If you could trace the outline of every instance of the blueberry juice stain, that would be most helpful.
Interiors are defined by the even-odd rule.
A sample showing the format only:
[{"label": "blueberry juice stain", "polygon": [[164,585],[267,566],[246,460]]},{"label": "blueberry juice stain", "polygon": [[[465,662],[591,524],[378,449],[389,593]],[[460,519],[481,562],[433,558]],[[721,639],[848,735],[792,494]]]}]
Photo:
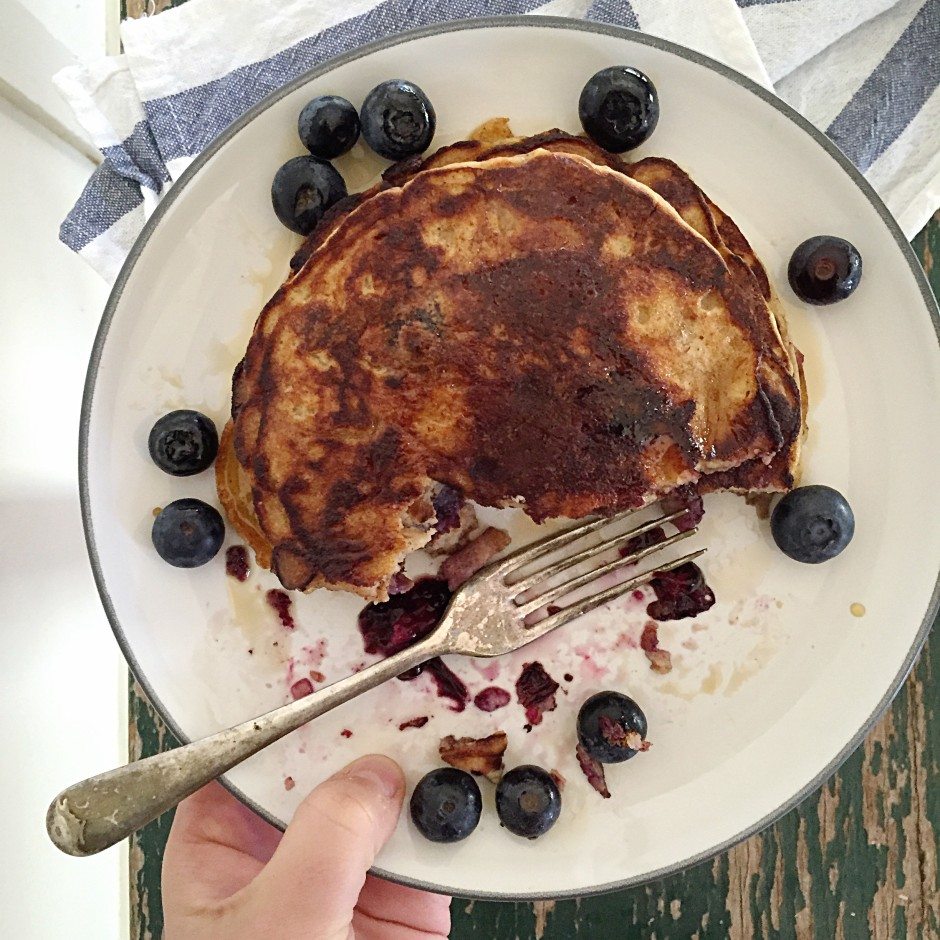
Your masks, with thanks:
[{"label": "blueberry juice stain", "polygon": [[[449,603],[452,593],[444,580],[428,577],[418,579],[410,590],[393,596],[387,601],[369,604],[359,613],[358,624],[366,653],[387,656],[396,653],[429,635],[440,621]],[[404,681],[412,680],[425,671],[430,675],[440,696],[450,700],[454,711],[463,711],[469,699],[469,692],[460,678],[447,667],[438,656],[401,674],[398,678]]]}]

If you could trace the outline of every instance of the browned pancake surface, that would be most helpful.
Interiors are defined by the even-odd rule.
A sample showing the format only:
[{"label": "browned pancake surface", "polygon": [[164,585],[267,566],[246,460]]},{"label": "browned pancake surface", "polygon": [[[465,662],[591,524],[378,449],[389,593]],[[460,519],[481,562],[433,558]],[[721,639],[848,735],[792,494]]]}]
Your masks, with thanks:
[{"label": "browned pancake surface", "polygon": [[258,518],[273,547],[273,567],[287,587],[340,586],[376,599],[405,554],[428,539],[427,495],[436,480],[487,506],[521,502],[532,518],[573,517],[640,504],[704,472],[729,470],[752,458],[769,459],[795,431],[774,371],[764,359],[755,306],[760,290],[743,290],[718,253],[646,188],[581,157],[542,151],[438,169],[374,195],[331,225],[310,258],[263,312],[235,383],[236,451],[250,481]]},{"label": "browned pancake surface", "polygon": [[445,146],[428,156],[421,155],[390,166],[383,175],[383,181],[365,193],[352,195],[334,208],[309,237],[293,259],[292,266],[296,270],[335,229],[348,212],[381,190],[404,183],[421,171],[459,163],[527,153],[540,148],[556,152],[571,153],[630,176],[655,191],[677,211],[684,221],[719,250],[741,291],[759,295],[749,303],[754,315],[752,331],[763,358],[764,385],[778,417],[782,435],[793,429],[770,464],[758,457],[703,483],[703,490],[732,489],[739,491],[785,491],[793,485],[805,420],[805,395],[801,394],[802,378],[799,354],[785,336],[785,326],[775,313],[768,277],[761,263],[738,226],[701,189],[687,173],[670,160],[653,156],[631,164],[587,139],[555,128],[526,138],[514,137],[506,119],[495,119],[479,127],[468,140]]}]

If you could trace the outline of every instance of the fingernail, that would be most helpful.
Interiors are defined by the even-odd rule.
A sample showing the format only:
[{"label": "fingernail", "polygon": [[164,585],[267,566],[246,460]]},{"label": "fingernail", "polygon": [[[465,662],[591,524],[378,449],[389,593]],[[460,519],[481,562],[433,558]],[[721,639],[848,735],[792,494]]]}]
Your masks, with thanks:
[{"label": "fingernail", "polygon": [[403,788],[403,782],[402,773],[397,764],[389,758],[377,755],[370,755],[359,759],[350,765],[344,773],[345,777],[360,779],[379,790],[383,796],[389,799],[396,797]]}]

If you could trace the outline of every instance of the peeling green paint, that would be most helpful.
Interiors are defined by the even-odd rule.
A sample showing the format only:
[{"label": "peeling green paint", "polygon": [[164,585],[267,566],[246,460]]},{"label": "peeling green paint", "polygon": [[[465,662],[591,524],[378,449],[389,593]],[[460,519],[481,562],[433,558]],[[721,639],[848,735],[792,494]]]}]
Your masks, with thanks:
[{"label": "peeling green paint", "polygon": [[[137,833],[131,840],[129,856],[131,896],[130,901],[130,940],[149,940],[163,936],[163,917],[161,891],[161,872],[164,849],[173,817],[171,810]],[[134,760],[177,747],[179,743],[165,727],[135,682],[131,680],[129,690],[129,711],[130,723],[129,758]]]}]

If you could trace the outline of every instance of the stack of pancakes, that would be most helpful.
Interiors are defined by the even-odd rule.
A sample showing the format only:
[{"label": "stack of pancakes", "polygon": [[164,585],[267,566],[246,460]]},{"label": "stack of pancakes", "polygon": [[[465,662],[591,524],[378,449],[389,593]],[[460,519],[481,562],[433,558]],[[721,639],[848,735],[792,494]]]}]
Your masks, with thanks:
[{"label": "stack of pancakes", "polygon": [[334,206],[298,252],[287,281],[262,311],[233,382],[233,424],[226,429],[218,474],[220,494],[231,521],[288,589],[336,588],[381,601],[404,556],[430,541],[435,520],[433,496],[441,485],[485,506],[519,506],[535,520],[610,512],[651,502],[686,484],[748,493],[785,491],[793,485],[806,409],[800,359],[774,306],[766,273],[739,229],[676,164],[657,157],[630,164],[585,140],[556,130],[520,140],[498,119],[468,140],[389,168],[381,183]]}]

